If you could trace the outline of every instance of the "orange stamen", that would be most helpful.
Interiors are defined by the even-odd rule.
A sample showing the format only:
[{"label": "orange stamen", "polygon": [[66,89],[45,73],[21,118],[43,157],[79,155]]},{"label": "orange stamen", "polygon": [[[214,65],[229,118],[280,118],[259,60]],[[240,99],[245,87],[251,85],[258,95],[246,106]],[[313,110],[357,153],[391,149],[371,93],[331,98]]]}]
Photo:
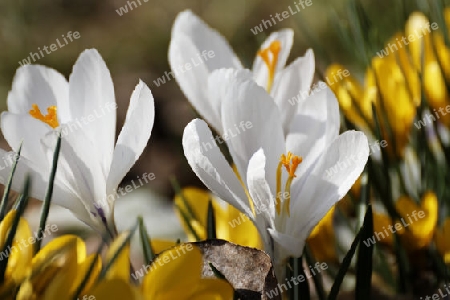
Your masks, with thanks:
[{"label": "orange stamen", "polygon": [[276,41],[271,42],[268,48],[262,49],[258,51],[257,55],[260,56],[265,63],[268,69],[269,73],[267,87],[267,91],[270,92],[274,79],[276,66],[278,61],[278,57],[281,50],[281,44],[278,40],[274,40]]},{"label": "orange stamen", "polygon": [[29,112],[30,115],[36,119],[41,121],[53,128],[58,128],[59,124],[57,117],[57,107],[55,106],[51,106],[47,108],[47,115],[44,116],[41,112],[37,104],[32,104],[32,108]]}]

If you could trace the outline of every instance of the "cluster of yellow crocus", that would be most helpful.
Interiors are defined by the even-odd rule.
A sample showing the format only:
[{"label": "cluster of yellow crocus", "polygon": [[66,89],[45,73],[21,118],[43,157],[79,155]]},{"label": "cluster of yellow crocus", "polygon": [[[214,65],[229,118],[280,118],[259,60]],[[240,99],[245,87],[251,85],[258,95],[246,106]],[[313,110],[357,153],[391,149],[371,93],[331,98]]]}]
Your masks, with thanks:
[{"label": "cluster of yellow crocus", "polygon": [[[364,84],[351,75],[343,78],[330,86],[338,98],[342,111],[349,121],[369,134],[375,136],[375,125],[372,105],[377,114],[382,136],[392,147],[386,149],[394,164],[404,159],[405,148],[408,146],[413,122],[423,116],[416,116],[417,108],[421,103],[423,93],[431,114],[435,115],[436,121],[450,128],[450,114],[446,112],[446,108],[450,108],[450,100],[448,87],[450,83],[450,49],[445,43],[443,32],[445,28],[437,28],[437,24],[430,30],[430,21],[422,12],[414,12],[405,24],[405,30],[394,35],[385,45],[391,45],[387,52],[378,52],[377,56],[373,57],[365,73]],[[400,196],[395,203],[395,207],[401,217],[405,218],[415,210],[424,212],[425,216],[407,227],[397,231],[402,242],[408,250],[412,251],[425,248],[434,240],[437,249],[446,263],[450,265],[450,244],[448,240],[450,229],[450,218],[446,218],[443,222],[438,222],[439,203],[437,197],[431,190],[423,195],[419,205],[408,195]],[[382,232],[389,226],[395,225],[399,220],[392,220],[389,216],[374,212],[374,232]],[[325,76],[333,79],[343,67],[333,63],[326,71]],[[446,8],[443,13],[448,33],[450,31],[450,9]],[[393,234],[379,242],[393,246]],[[419,38],[414,38],[417,31],[422,33]],[[408,39],[408,43],[400,43],[402,39]]]},{"label": "cluster of yellow crocus", "polygon": [[[345,77],[330,86],[338,98],[342,111],[351,122],[360,128],[373,133],[374,123],[372,112],[372,103],[376,110],[383,136],[387,140],[389,145],[395,145],[397,155],[403,157],[405,147],[408,143],[411,127],[416,116],[416,108],[420,105],[422,88],[431,109],[435,112],[446,108],[450,103],[446,84],[450,83],[450,67],[445,63],[450,57],[450,50],[445,44],[441,31],[437,30],[428,30],[430,22],[422,13],[417,12],[412,14],[406,24],[405,31],[396,34],[386,43],[392,47],[386,47],[387,54],[380,51],[377,56],[373,57],[366,71],[364,84],[362,84],[352,76]],[[327,78],[336,78],[336,73],[344,67],[333,63],[327,70],[325,74]],[[445,126],[450,126],[450,114],[439,114],[439,119]],[[406,37],[413,37],[416,32],[422,32],[421,38],[412,38],[407,42],[399,42]],[[448,29],[450,29],[450,10],[446,9],[444,13],[447,23]],[[392,148],[387,150],[392,153]]]},{"label": "cluster of yellow crocus", "polygon": [[[12,245],[17,247],[10,251],[3,282],[0,288],[0,299],[35,300],[44,299],[73,299],[78,288],[85,279],[87,272],[91,269],[89,277],[78,297],[80,299],[108,300],[113,299],[159,299],[163,300],[176,299],[209,299],[224,300],[233,298],[233,287],[227,282],[220,279],[207,279],[201,278],[202,262],[202,255],[199,248],[193,246],[191,251],[182,251],[183,255],[179,255],[181,244],[163,252],[153,261],[148,273],[142,277],[141,283],[131,283],[130,276],[130,247],[128,243],[122,248],[128,233],[124,232],[111,244],[104,260],[95,253],[87,255],[85,243],[80,238],[74,235],[63,235],[52,240],[34,255],[32,247],[18,248],[19,242],[23,239],[27,240],[33,236],[26,219],[21,219],[18,226]],[[0,224],[0,246],[4,246],[16,212],[11,210]],[[103,268],[111,263],[104,276],[100,276]],[[157,264],[159,260],[170,263]]]}]

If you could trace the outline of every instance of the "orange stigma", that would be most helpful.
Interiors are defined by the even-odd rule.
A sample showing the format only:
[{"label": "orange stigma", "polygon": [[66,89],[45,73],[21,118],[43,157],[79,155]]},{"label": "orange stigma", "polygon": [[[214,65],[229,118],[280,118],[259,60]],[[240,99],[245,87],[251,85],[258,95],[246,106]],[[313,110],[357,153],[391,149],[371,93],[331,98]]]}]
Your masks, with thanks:
[{"label": "orange stigma", "polygon": [[260,56],[266,65],[269,73],[267,87],[267,91],[270,92],[274,79],[275,73],[275,69],[278,61],[278,57],[281,49],[281,44],[282,43],[277,40],[274,41],[269,44],[269,47],[266,48],[258,51],[257,55]]},{"label": "orange stigma", "polygon": [[55,106],[51,106],[47,108],[47,115],[44,116],[41,112],[37,104],[32,104],[32,108],[29,112],[30,115],[36,119],[41,121],[53,128],[57,128],[59,125],[57,118],[57,107]]}]

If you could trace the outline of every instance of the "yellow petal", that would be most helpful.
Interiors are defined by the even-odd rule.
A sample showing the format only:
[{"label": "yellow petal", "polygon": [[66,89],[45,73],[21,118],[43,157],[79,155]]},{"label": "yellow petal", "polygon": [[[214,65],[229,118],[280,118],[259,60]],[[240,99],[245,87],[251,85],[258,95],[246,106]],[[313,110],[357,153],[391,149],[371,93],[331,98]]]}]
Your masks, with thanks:
[{"label": "yellow petal", "polygon": [[212,279],[202,279],[193,292],[191,299],[202,300],[229,300],[233,299],[234,290],[232,286],[228,282],[224,280]]},{"label": "yellow petal", "polygon": [[439,32],[434,32],[433,35],[435,46],[436,48],[436,52],[439,58],[439,61],[443,63],[442,64],[443,72],[448,83],[450,80],[450,66],[448,63],[450,60],[450,49],[445,45],[445,41],[443,35]]},{"label": "yellow petal", "polygon": [[411,35],[416,37],[412,39],[408,39],[409,43],[408,44],[412,59],[416,69],[421,70],[422,45],[425,39],[421,38],[417,38],[417,33],[421,34],[423,29],[427,27],[428,20],[424,14],[419,12],[412,13],[407,22],[405,28],[405,33],[407,38]]},{"label": "yellow petal", "polygon": [[253,222],[244,214],[231,205],[227,203],[222,202],[225,208],[216,208],[220,206],[219,201],[213,200],[214,210],[222,212],[216,215],[216,222],[217,238],[226,240],[239,245],[261,249],[263,248],[263,244],[261,238],[257,229]]},{"label": "yellow petal", "polygon": [[[92,291],[91,293],[87,294],[84,299],[89,300],[109,300],[113,299],[140,300],[145,298],[139,293],[137,289],[131,286],[128,282],[118,278],[102,280]],[[81,296],[79,299],[83,299]]]},{"label": "yellow petal", "polygon": [[32,300],[37,299],[37,296],[34,294],[33,287],[32,283],[28,280],[27,280],[21,284],[19,291],[17,294],[16,300]]},{"label": "yellow petal", "polygon": [[[194,229],[196,233],[202,240],[206,238],[206,225],[207,211],[208,199],[210,198],[210,194],[203,190],[195,188],[184,188],[181,192],[191,208],[196,219],[191,221],[191,225]],[[184,214],[191,217],[191,214],[180,195],[176,195],[174,201],[178,208],[182,210]],[[187,235],[188,235],[189,241],[196,241],[195,237],[192,235],[188,226],[185,222],[177,208],[176,213],[178,214]]]},{"label": "yellow petal", "polygon": [[[377,112],[379,116],[385,116],[394,135],[395,140],[399,155],[402,156],[409,137],[409,133],[416,113],[416,108],[413,100],[407,85],[406,79],[394,55],[391,55],[382,58],[376,57],[372,60],[373,70],[375,73],[379,91],[379,97],[376,102]],[[389,132],[383,122],[379,122],[384,136]],[[389,151],[391,147],[386,148]]]},{"label": "yellow petal", "polygon": [[152,249],[155,253],[156,254],[158,254],[164,251],[177,245],[175,241],[160,240],[156,239],[151,239],[151,243]]},{"label": "yellow petal", "polygon": [[[429,118],[434,120],[438,119],[446,125],[450,127],[450,114],[446,113],[445,110],[447,105],[450,104],[449,100],[449,96],[443,74],[439,64],[434,58],[434,55],[431,59],[427,59],[425,63],[424,69],[423,80],[425,94],[428,102],[433,109]],[[428,122],[431,122],[428,118]]]},{"label": "yellow petal", "polygon": [[[45,288],[44,294],[44,298],[49,299],[63,299],[74,292],[73,286],[77,276],[78,271],[78,265],[86,259],[86,250],[84,242],[78,237],[73,235],[65,235],[54,239],[47,244],[33,259],[33,270],[40,269],[39,275],[33,280],[33,284],[39,292],[40,288]],[[55,252],[60,254],[55,259],[51,259]],[[44,278],[49,281],[43,282]]]},{"label": "yellow petal", "polygon": [[[206,239],[207,233],[206,234],[208,203],[211,199],[216,220],[216,238],[223,239],[241,245],[261,249],[263,244],[257,230],[252,221],[238,210],[231,205],[223,201],[218,200],[208,192],[197,188],[184,188],[182,192],[198,220],[197,222],[192,221],[191,226],[195,229],[198,236],[202,239]],[[190,214],[179,195],[175,197],[175,204],[184,210],[185,214]],[[184,227],[190,241],[195,241],[195,239],[191,234],[182,217],[181,219]]]},{"label": "yellow petal", "polygon": [[150,300],[157,299],[165,300],[178,299],[187,299],[182,297],[191,294],[200,281],[202,265],[202,256],[200,249],[190,244],[182,244],[160,254],[157,259],[153,262],[147,275],[145,275],[142,285],[145,297]]},{"label": "yellow petal", "polygon": [[[87,257],[84,261],[78,264],[78,269],[76,279],[73,283],[71,291],[75,291],[82,282],[83,281],[93,262],[98,255],[95,252]],[[82,294],[86,294],[92,287],[96,281],[101,271],[102,267],[102,262],[101,257],[98,257],[93,269],[89,276],[90,276],[88,281],[83,289]]]},{"label": "yellow petal", "polygon": [[[345,115],[351,122],[363,128],[367,128],[369,124],[364,121],[364,117],[370,121],[372,115],[371,102],[369,98],[363,96],[364,92],[362,87],[358,81],[352,76],[348,76],[338,81],[330,83],[330,87],[336,96]],[[333,64],[326,69],[326,78],[336,78],[338,72],[344,70],[343,66],[337,64]]]},{"label": "yellow petal", "polygon": [[[17,230],[12,244],[4,253],[0,253],[2,260],[9,256],[7,267],[5,273],[5,279],[10,278],[16,282],[22,281],[29,272],[32,258],[33,256],[33,250],[35,238],[33,237],[28,224],[25,219],[21,218],[20,219]],[[11,210],[5,217],[0,226],[0,249],[3,249],[10,229],[17,211]]]},{"label": "yellow petal", "polygon": [[335,206],[333,206],[322,219],[315,227],[307,240],[316,261],[337,261],[337,258],[335,246],[335,238],[333,226],[333,221]]},{"label": "yellow petal", "polygon": [[[114,262],[110,267],[106,275],[106,279],[112,279],[114,278],[121,279],[127,282],[130,278],[130,261],[129,257],[130,251],[130,247],[129,242],[119,251],[121,251],[116,258]],[[110,247],[107,254],[106,261],[108,265],[109,262],[119,250],[120,247],[129,235],[129,232],[122,232],[114,241]]]},{"label": "yellow petal", "polygon": [[[388,230],[389,226],[395,226],[391,218],[387,215],[379,213],[374,211],[373,214],[373,222],[374,238],[375,236],[377,242],[382,243],[388,245],[392,247],[393,245],[393,234]],[[397,232],[400,234],[401,232],[402,231]]]},{"label": "yellow petal", "polygon": [[437,224],[438,212],[438,203],[436,195],[432,192],[427,192],[422,196],[420,207],[408,197],[400,197],[396,203],[396,209],[402,217],[402,221],[409,230],[405,230],[404,237],[406,244],[410,249],[420,249],[428,246],[433,236]]},{"label": "yellow petal", "polygon": [[[407,89],[411,98],[411,102],[416,106],[420,105],[421,97],[421,87],[419,75],[418,71],[411,61],[407,48],[402,46],[398,48],[397,52],[389,55],[396,56],[398,60],[398,63],[404,76],[406,80],[407,85]],[[393,44],[403,38],[403,33],[398,33],[388,42]]]}]

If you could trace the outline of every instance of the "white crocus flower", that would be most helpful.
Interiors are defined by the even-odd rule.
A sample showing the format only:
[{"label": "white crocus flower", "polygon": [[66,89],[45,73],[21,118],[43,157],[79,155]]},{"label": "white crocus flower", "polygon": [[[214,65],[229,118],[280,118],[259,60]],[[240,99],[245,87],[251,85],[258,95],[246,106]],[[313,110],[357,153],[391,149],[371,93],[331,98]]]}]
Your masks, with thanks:
[{"label": "white crocus flower", "polygon": [[[211,28],[189,10],[179,14],[174,22],[169,50],[169,62],[172,69],[172,73],[185,95],[198,112],[222,135],[223,131],[221,124],[221,118],[218,104],[209,98],[204,86],[209,75],[215,70],[223,68],[243,69],[243,66],[224,37],[215,30]],[[269,92],[279,109],[284,129],[288,129],[299,102],[303,101],[309,93],[313,78],[315,69],[314,55],[312,50],[308,50],[305,56],[297,58],[289,65],[285,67],[293,42],[293,31],[289,29],[283,29],[270,35],[262,44],[260,49],[257,53],[253,63],[252,76],[255,81]]]},{"label": "white crocus flower", "polygon": [[[102,233],[107,230],[113,235],[113,206],[117,188],[123,178],[140,156],[149,139],[154,121],[154,101],[150,89],[140,80],[132,94],[124,125],[115,143],[116,119],[116,103],[113,83],[108,69],[102,58],[96,50],[86,50],[80,56],[74,66],[68,82],[63,75],[52,69],[38,65],[29,65],[21,67],[17,70],[11,90],[8,95],[8,111],[1,114],[1,130],[11,148],[17,150],[23,140],[22,155],[19,161],[12,185],[13,190],[21,191],[26,174],[31,175],[32,181],[31,196],[43,201],[47,188],[58,131],[62,137],[61,149],[54,187],[52,202],[68,209],[83,222]],[[8,178],[11,168],[10,164],[0,170],[2,184]],[[12,155],[0,149],[0,155]]]},{"label": "white crocus flower", "polygon": [[219,108],[223,128],[233,128],[242,121],[250,121],[252,125],[251,129],[241,130],[226,142],[237,169],[237,175],[232,169],[214,142],[211,130],[203,120],[197,119],[189,123],[184,130],[183,141],[184,152],[191,167],[197,175],[210,190],[248,216],[256,225],[265,243],[265,249],[273,257],[279,276],[283,276],[282,267],[289,256],[301,257],[305,241],[314,227],[334,204],[346,194],[363,170],[369,154],[368,140],[362,132],[348,131],[339,135],[340,120],[337,100],[331,91],[327,89],[314,94],[300,105],[293,118],[288,131],[284,131],[279,109],[270,95],[246,75],[246,71],[219,70],[210,75],[216,80],[209,80],[209,90],[213,89],[212,82],[217,82],[216,88],[224,93],[219,98],[221,104]]}]

